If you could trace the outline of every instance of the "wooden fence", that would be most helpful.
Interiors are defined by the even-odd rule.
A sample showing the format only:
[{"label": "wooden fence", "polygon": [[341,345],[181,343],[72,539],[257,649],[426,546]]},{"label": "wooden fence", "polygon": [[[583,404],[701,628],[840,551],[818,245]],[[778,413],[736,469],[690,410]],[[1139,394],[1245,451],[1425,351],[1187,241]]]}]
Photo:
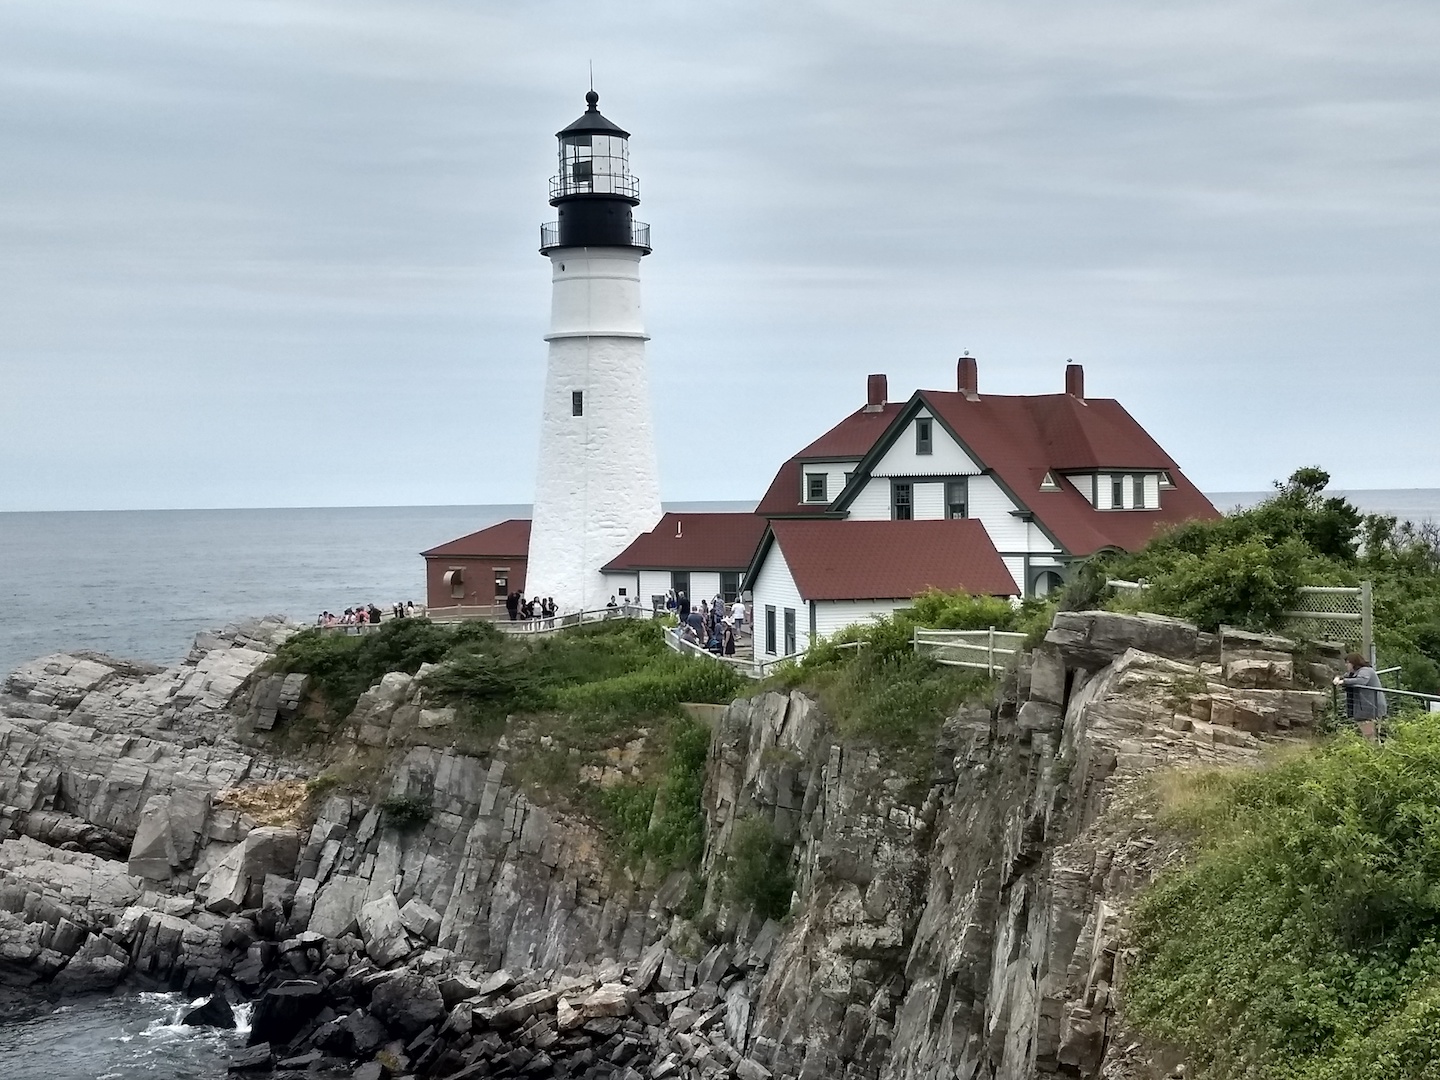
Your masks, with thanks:
[{"label": "wooden fence", "polygon": [[986,671],[991,677],[1014,663],[1023,650],[1025,638],[1024,633],[999,631],[992,627],[986,630],[939,630],[916,627],[913,633],[913,646],[917,653],[929,656],[940,664]]}]

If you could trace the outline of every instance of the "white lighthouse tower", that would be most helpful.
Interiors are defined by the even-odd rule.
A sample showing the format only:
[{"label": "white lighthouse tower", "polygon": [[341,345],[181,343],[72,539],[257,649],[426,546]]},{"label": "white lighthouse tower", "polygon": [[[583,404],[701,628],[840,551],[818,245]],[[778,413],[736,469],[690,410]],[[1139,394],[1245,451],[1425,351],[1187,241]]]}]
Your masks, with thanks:
[{"label": "white lighthouse tower", "polygon": [[650,252],[649,225],[632,220],[632,208],[638,204],[638,181],[629,173],[628,133],[598,113],[598,94],[590,90],[584,115],[559,132],[559,174],[551,180],[551,205],[557,208],[559,220],[541,226],[541,251],[552,263],[552,308],[538,469],[525,589],[532,595],[553,596],[561,612],[604,607],[609,598],[599,569],[660,518],[661,511],[640,302],[639,263]]}]

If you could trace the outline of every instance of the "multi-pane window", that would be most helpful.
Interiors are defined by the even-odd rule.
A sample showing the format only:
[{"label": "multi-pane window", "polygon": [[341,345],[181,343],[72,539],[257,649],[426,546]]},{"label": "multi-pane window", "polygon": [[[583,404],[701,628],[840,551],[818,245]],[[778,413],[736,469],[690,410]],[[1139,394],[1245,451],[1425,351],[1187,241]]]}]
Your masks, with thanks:
[{"label": "multi-pane window", "polygon": [[776,608],[772,605],[767,605],[765,609],[765,650],[768,655],[776,655]]},{"label": "multi-pane window", "polygon": [[738,598],[739,590],[740,573],[733,571],[721,571],[720,576],[722,599],[728,603],[732,603]]},{"label": "multi-pane window", "polygon": [[827,493],[827,473],[806,473],[806,500],[810,502],[825,502]]},{"label": "multi-pane window", "polygon": [[915,425],[916,441],[916,453],[926,455],[933,453],[932,422],[931,418],[918,418]]},{"label": "multi-pane window", "polygon": [[583,416],[583,391],[572,391],[572,416]]},{"label": "multi-pane window", "polygon": [[913,516],[913,486],[910,482],[897,483],[892,484],[892,517],[896,520],[911,520]]},{"label": "multi-pane window", "polygon": [[784,655],[791,656],[796,653],[796,611],[792,608],[785,608],[783,613],[784,621]]},{"label": "multi-pane window", "polygon": [[1124,501],[1125,478],[1123,474],[1117,474],[1111,476],[1111,509],[1123,509]]},{"label": "multi-pane window", "polygon": [[952,519],[961,519],[967,517],[967,483],[963,480],[946,482],[946,517]]}]

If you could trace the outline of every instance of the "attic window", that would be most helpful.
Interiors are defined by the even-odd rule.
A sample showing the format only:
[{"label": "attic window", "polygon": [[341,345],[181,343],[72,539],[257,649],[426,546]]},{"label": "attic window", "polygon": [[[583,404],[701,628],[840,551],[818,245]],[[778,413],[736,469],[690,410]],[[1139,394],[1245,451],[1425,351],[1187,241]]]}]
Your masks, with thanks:
[{"label": "attic window", "polygon": [[921,455],[928,455],[933,453],[932,426],[932,419],[923,417],[916,420],[915,428],[916,438],[916,454]]},{"label": "attic window", "polygon": [[1040,490],[1045,491],[1059,491],[1059,485],[1053,473],[1047,471],[1040,485]]},{"label": "attic window", "polygon": [[826,473],[806,473],[806,502],[826,502],[827,488],[827,481],[828,477]]},{"label": "attic window", "polygon": [[1159,475],[1159,488],[1173,488],[1174,484],[1168,470],[1162,470]]}]

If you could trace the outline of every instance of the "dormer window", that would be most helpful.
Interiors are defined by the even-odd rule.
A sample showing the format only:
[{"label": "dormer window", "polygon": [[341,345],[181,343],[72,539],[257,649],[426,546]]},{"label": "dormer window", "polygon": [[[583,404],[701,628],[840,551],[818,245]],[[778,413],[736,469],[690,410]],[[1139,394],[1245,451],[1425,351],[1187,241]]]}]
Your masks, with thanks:
[{"label": "dormer window", "polygon": [[1061,489],[1056,478],[1052,472],[1047,472],[1042,480],[1039,490],[1044,491],[1057,491]]},{"label": "dormer window", "polygon": [[916,445],[916,455],[929,455],[933,453],[933,446],[932,429],[933,421],[929,418],[918,418],[915,425]]},{"label": "dormer window", "polygon": [[1120,509],[1124,507],[1125,482],[1125,474],[1112,474],[1111,479],[1111,509]]},{"label": "dormer window", "polygon": [[1174,487],[1174,483],[1168,470],[1162,470],[1159,475],[1159,487],[1162,489]]},{"label": "dormer window", "polygon": [[827,473],[806,473],[806,502],[827,502]]}]

